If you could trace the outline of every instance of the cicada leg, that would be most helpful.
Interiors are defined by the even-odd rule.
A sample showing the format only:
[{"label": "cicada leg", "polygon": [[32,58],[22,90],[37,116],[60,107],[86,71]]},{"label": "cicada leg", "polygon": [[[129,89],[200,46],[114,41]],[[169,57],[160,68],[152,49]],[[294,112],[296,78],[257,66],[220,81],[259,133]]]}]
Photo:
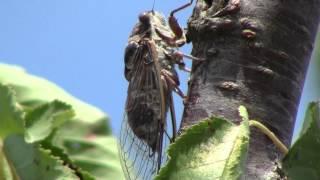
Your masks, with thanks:
[{"label": "cicada leg", "polygon": [[185,96],[181,89],[179,87],[179,82],[175,80],[173,79],[175,79],[173,75],[168,71],[164,69],[161,70],[161,75],[165,78],[167,85],[169,89],[174,91],[175,92],[180,96],[183,98],[185,98]]},{"label": "cicada leg", "polygon": [[175,39],[177,40],[183,38],[184,36],[184,35],[183,31],[174,15],[177,12],[184,9],[189,6],[192,5],[193,1],[194,0],[190,0],[190,2],[183,5],[171,11],[168,21],[169,23],[169,25],[171,29],[175,35]]},{"label": "cicada leg", "polygon": [[168,71],[163,69],[161,72],[162,76],[164,77],[167,84],[167,87],[171,90],[178,94],[183,100],[183,102],[185,105],[188,99],[188,97],[184,95],[183,91],[179,88],[179,82],[174,80],[174,76]]},{"label": "cicada leg", "polygon": [[170,94],[170,110],[171,114],[172,130],[172,138],[170,139],[171,143],[174,142],[177,135],[176,124],[176,119],[174,105],[172,94]]},{"label": "cicada leg", "polygon": [[[179,91],[179,93],[178,94],[184,98],[185,98],[184,94],[182,92],[179,88],[178,85],[178,79],[174,78],[174,76],[168,71],[164,69],[162,69],[161,74],[161,79],[163,83],[162,83],[164,87],[165,91],[177,89],[178,87]],[[168,131],[164,131],[164,134],[170,139],[170,143],[174,142],[174,141],[176,137],[177,130],[176,129],[176,119],[174,105],[172,94],[171,92],[170,92],[169,104],[171,117],[172,129],[172,137],[166,132]]]},{"label": "cicada leg", "polygon": [[176,64],[179,66],[179,69],[190,73],[191,71],[191,69],[187,68],[183,60],[184,57],[190,59],[194,61],[205,61],[205,59],[199,58],[189,55],[187,55],[179,51],[173,51],[175,52],[167,53],[165,54],[170,57],[174,62]]},{"label": "cicada leg", "polygon": [[180,47],[185,44],[185,38],[177,40],[176,37],[177,36],[172,37],[167,35],[160,30],[156,28],[155,31],[161,39],[167,43],[169,45],[173,47],[178,47],[176,46]]},{"label": "cicada leg", "polygon": [[168,44],[172,46],[176,46],[180,47],[184,45],[186,41],[186,39],[183,30],[179,24],[175,16],[173,15],[177,12],[189,6],[193,3],[193,0],[191,0],[189,3],[185,4],[182,6],[177,8],[172,11],[171,11],[170,15],[168,19],[169,26],[172,31],[174,34],[174,36],[173,37],[169,36],[164,33],[162,33],[159,29],[155,29],[156,33]]},{"label": "cicada leg", "polygon": [[164,126],[164,122],[160,121],[159,122],[159,126],[157,126],[161,129],[159,129],[158,150],[158,157],[157,172],[158,174],[161,167],[162,161],[162,154],[163,148],[162,150],[163,144],[163,139],[164,141],[163,137],[165,130]]},{"label": "cicada leg", "polygon": [[173,99],[172,93],[170,93],[169,103],[170,111],[171,118],[172,128],[172,136],[171,138],[167,131],[164,131],[164,134],[168,137],[166,138],[170,139],[170,143],[174,142],[177,135],[176,124],[176,120],[175,111]]}]

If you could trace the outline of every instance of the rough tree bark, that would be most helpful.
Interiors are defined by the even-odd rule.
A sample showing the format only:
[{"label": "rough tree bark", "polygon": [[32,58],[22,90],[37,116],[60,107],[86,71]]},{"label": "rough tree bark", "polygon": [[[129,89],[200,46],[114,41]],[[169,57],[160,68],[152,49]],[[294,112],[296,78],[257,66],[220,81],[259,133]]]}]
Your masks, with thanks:
[{"label": "rough tree bark", "polygon": [[[188,100],[185,106],[181,127],[182,129],[212,115],[224,117],[238,123],[240,119],[237,110],[240,105],[245,105],[248,109],[251,119],[259,120],[269,128],[288,146],[290,145],[298,105],[310,56],[312,51],[319,20],[320,10],[320,0],[213,0],[198,0],[192,15],[189,20],[187,38],[193,45],[192,55],[197,57],[204,58],[205,62],[194,62],[192,66],[192,75],[189,83]],[[282,156],[267,137],[255,129],[252,129],[250,142],[249,157],[247,162],[245,179],[263,179],[280,177],[275,169],[276,163]]]}]

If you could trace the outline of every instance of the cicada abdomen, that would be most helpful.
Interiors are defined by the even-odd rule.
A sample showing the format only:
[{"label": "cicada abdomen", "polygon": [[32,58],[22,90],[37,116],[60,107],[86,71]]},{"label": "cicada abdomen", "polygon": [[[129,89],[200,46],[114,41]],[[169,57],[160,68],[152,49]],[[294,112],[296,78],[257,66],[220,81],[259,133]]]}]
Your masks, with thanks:
[{"label": "cicada abdomen", "polygon": [[[183,54],[178,51],[178,46],[182,45],[185,41],[185,37],[173,16],[174,10],[169,19],[169,23],[165,20],[164,16],[155,11],[148,11],[139,15],[139,21],[135,26],[129,38],[125,53],[125,69],[124,74],[129,83],[126,103],[125,114],[120,133],[120,155],[124,171],[126,175],[127,179],[151,179],[159,170],[166,157],[163,152],[167,142],[175,137],[176,130],[175,119],[172,97],[172,92],[175,92],[184,97],[183,93],[179,88],[179,79],[174,65],[178,64],[180,69],[186,70],[182,60]],[[167,123],[167,112],[170,112],[170,118],[172,123]],[[168,124],[171,125],[172,133],[168,131]],[[178,29],[178,32],[172,29]]]}]

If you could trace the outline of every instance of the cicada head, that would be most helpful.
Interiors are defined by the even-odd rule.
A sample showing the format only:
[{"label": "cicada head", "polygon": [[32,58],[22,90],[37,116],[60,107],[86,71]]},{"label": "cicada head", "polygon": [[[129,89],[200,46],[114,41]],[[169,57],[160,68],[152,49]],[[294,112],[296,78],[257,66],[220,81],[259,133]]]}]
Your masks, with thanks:
[{"label": "cicada head", "polygon": [[171,32],[170,28],[166,20],[164,15],[156,11],[147,11],[140,13],[140,15],[138,17],[138,22],[135,26],[130,37],[137,36],[139,36],[139,38],[154,38],[154,35],[156,35],[155,30],[156,29],[164,29],[164,31]]},{"label": "cicada head", "polygon": [[143,61],[146,63],[153,61],[152,57],[148,58],[144,56],[147,55],[151,56],[155,54],[152,53],[145,53],[149,50],[145,43],[148,41],[153,41],[156,43],[157,55],[159,59],[164,59],[164,52],[162,47],[166,47],[170,48],[163,39],[163,37],[159,36],[159,32],[164,35],[172,38],[173,34],[168,24],[165,19],[165,16],[160,13],[156,11],[146,11],[141,13],[138,17],[138,21],[134,27],[132,32],[129,37],[125,52],[125,71],[124,73],[127,80],[131,81],[133,71],[131,71],[138,62]]},{"label": "cicada head", "polygon": [[163,26],[167,26],[167,24],[164,15],[156,11],[148,11],[141,13],[139,16],[139,22],[145,26]]}]

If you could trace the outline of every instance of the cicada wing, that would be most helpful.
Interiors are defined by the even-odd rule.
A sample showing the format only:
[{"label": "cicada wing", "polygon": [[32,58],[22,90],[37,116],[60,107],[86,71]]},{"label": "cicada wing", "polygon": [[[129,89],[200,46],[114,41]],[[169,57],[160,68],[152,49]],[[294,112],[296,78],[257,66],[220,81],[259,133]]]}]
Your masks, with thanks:
[{"label": "cicada wing", "polygon": [[127,72],[130,78],[125,113],[120,133],[120,155],[122,163],[122,166],[126,175],[127,179],[144,179],[148,180],[157,174],[162,162],[165,162],[164,147],[169,143],[168,137],[165,133],[166,124],[165,121],[168,108],[168,93],[164,88],[160,76],[160,67],[157,61],[152,45],[146,43],[137,48],[131,61],[136,62],[131,64],[130,68]]},{"label": "cicada wing", "polygon": [[120,150],[121,164],[126,177],[126,179],[135,180],[139,179],[146,180],[152,179],[152,177],[156,175],[157,171],[158,159],[158,153],[154,153],[148,144],[142,140],[137,137],[132,130],[127,121],[128,119],[125,113],[121,128],[120,137]]}]

